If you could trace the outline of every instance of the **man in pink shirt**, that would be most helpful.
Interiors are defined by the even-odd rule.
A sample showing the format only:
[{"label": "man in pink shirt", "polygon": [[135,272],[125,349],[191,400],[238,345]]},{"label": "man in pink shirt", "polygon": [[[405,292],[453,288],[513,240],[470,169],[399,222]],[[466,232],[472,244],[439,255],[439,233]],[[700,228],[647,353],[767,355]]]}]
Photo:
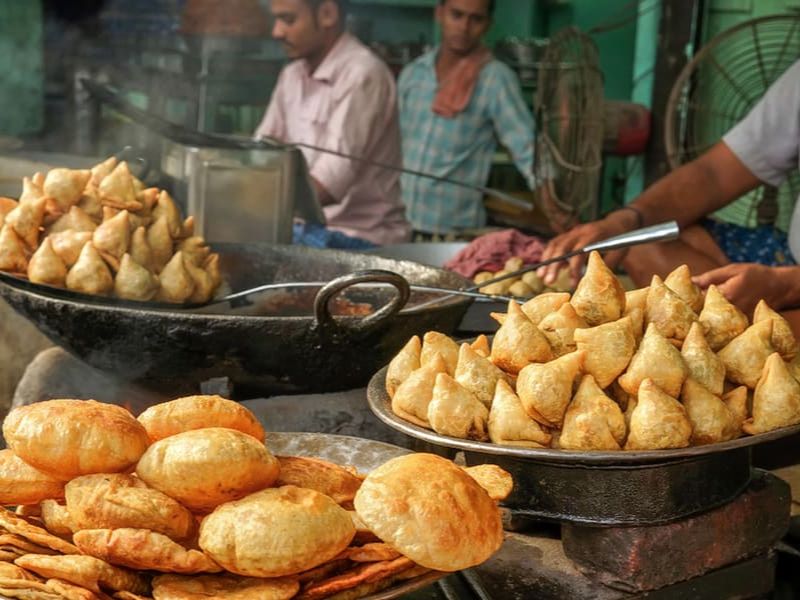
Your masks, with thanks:
[{"label": "man in pink shirt", "polygon": [[[398,166],[402,165],[395,82],[388,68],[365,46],[344,30],[346,0],[271,0],[271,11],[274,18],[273,37],[281,41],[292,62],[283,69],[265,115],[256,132],[256,137],[270,137],[288,144],[304,143]],[[378,244],[398,243],[409,240],[410,232],[400,194],[399,175],[395,172],[324,153],[302,148],[316,190],[331,229]]]}]

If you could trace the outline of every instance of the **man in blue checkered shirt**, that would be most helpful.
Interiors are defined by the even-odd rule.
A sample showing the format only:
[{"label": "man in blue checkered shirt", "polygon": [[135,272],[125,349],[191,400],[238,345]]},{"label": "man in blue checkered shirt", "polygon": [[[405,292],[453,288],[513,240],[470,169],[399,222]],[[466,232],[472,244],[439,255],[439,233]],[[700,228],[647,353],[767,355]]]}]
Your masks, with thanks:
[{"label": "man in blue checkered shirt", "polygon": [[[498,141],[509,150],[517,167],[533,190],[536,185],[533,173],[534,121],[523,99],[518,79],[511,69],[493,57],[481,40],[491,25],[495,0],[441,0],[436,9],[436,18],[441,28],[441,45],[409,64],[402,72],[398,84],[404,167],[479,185],[486,184]],[[480,227],[487,223],[482,193],[446,183],[404,174],[401,181],[403,198],[413,229],[424,234],[442,234]]]}]

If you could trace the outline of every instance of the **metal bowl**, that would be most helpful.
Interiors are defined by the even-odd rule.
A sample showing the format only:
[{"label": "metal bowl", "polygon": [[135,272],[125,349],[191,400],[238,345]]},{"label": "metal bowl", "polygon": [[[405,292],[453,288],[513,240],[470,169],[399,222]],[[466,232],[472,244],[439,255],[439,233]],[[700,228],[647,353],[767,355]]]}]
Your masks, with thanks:
[{"label": "metal bowl", "polygon": [[468,465],[494,463],[508,470],[514,477],[516,487],[504,504],[520,517],[603,526],[646,525],[675,521],[727,503],[741,493],[749,483],[751,474],[751,446],[800,433],[800,425],[722,443],[672,450],[604,452],[522,448],[461,439],[441,435],[408,422],[394,414],[385,386],[386,367],[374,375],[366,391],[370,408],[382,422],[408,436],[410,448],[435,452],[451,458],[461,450]]},{"label": "metal bowl", "polygon": [[472,300],[453,297],[426,309],[404,311],[400,297],[409,298],[405,282],[451,288],[464,287],[468,282],[459,275],[419,264],[341,251],[324,251],[295,246],[218,244],[223,278],[231,290],[248,289],[265,283],[303,281],[327,281],[363,269],[381,269],[401,276],[395,281],[399,296],[385,287],[373,291],[364,299],[379,312],[366,317],[332,317],[326,303],[311,295],[307,312],[292,316],[252,314],[252,307],[218,306],[199,312],[176,307],[162,308],[99,297],[74,298],[66,291],[0,276],[0,296],[57,344],[94,367],[154,389],[170,390],[170,394],[193,392],[202,381],[226,376],[241,394],[257,395],[308,392],[328,392],[364,386],[371,375],[406,343],[409,336],[433,329],[448,333],[455,330]]}]

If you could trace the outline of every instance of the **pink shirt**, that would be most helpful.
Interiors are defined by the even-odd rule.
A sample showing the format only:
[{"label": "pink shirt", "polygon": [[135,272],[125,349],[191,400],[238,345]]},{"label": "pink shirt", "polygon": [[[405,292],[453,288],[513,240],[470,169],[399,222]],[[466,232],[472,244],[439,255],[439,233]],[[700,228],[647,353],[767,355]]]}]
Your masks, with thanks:
[{"label": "pink shirt", "polygon": [[[396,88],[391,72],[370,50],[350,34],[344,33],[314,73],[309,73],[305,60],[296,60],[283,69],[265,115],[256,132],[256,137],[272,137],[286,143],[305,143],[402,167]],[[388,244],[408,241],[410,230],[401,199],[398,173],[331,155],[302,148],[311,174],[338,202],[324,208],[329,228],[379,244]]]}]

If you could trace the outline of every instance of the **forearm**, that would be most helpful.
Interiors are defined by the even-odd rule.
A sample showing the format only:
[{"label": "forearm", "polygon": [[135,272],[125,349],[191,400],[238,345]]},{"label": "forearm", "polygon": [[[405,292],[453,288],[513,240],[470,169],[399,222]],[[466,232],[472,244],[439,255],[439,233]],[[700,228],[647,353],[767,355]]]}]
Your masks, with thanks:
[{"label": "forearm", "polygon": [[783,294],[781,305],[785,309],[796,308],[800,308],[800,266],[787,266],[783,267],[775,267],[773,271],[779,287]]}]

